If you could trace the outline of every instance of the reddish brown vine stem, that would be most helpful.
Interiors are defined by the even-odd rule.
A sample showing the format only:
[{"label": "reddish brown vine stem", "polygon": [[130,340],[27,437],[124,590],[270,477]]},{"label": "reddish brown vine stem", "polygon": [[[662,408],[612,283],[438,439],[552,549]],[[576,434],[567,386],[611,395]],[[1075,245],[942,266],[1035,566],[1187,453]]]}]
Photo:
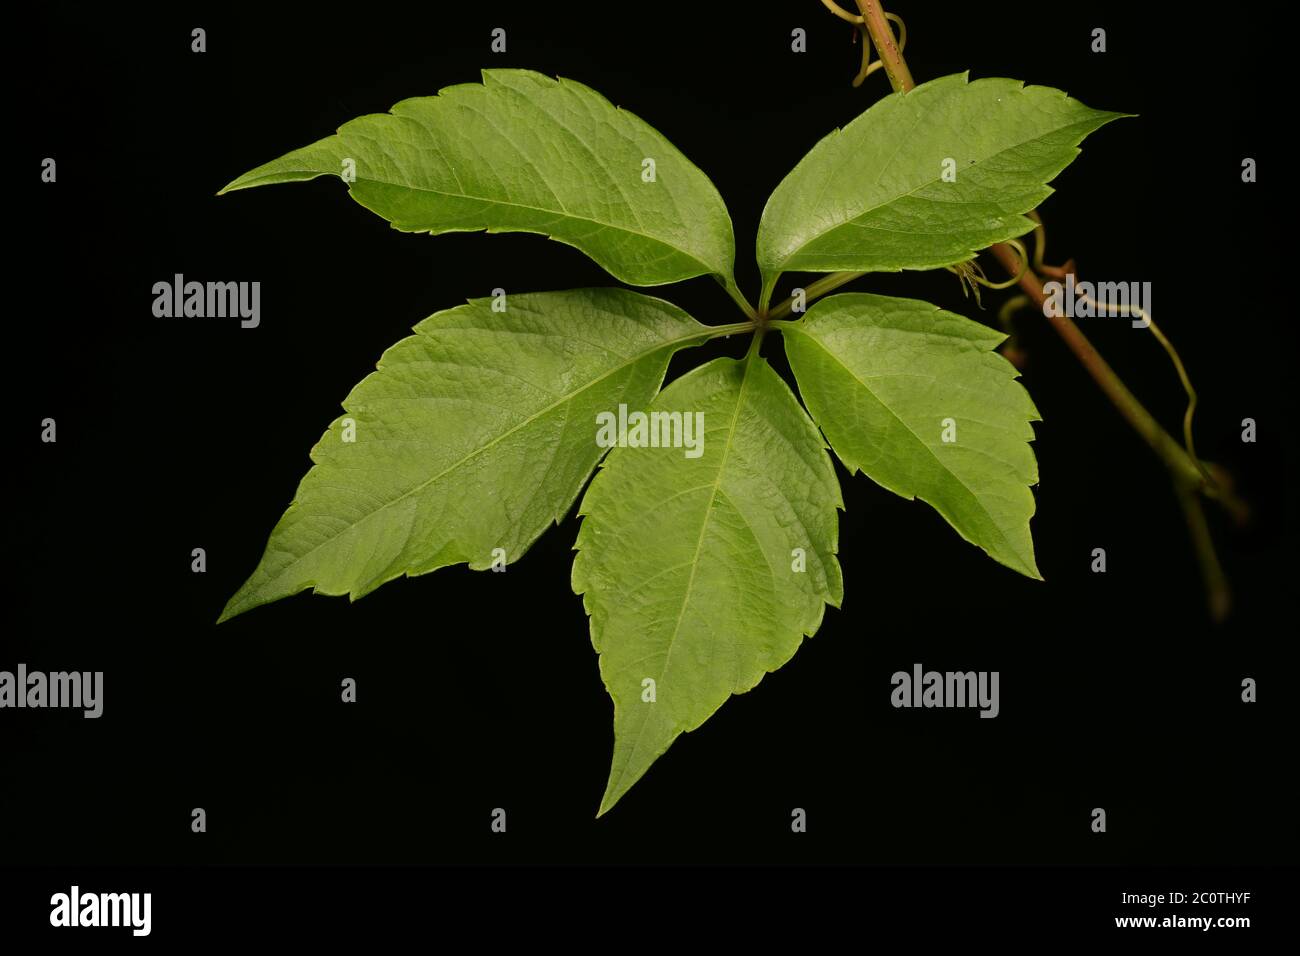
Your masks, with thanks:
[{"label": "reddish brown vine stem", "polygon": [[[1223,621],[1231,606],[1230,591],[1212,541],[1200,498],[1201,494],[1219,500],[1238,522],[1244,519],[1248,507],[1221,484],[1208,481],[1198,464],[1143,406],[1071,319],[1042,308],[1047,298],[1040,275],[1032,269],[1025,269],[1018,280],[1022,289],[1036,302],[1063,340],[1108,398],[1169,469],[1189,529],[1205,586],[1209,611],[1214,620]],[[884,65],[884,69],[895,92],[906,92],[916,85],[898,47],[884,10],[878,0],[856,0],[865,26]],[[1020,259],[1011,247],[1001,242],[990,249],[1010,275],[1016,275],[1021,269]]]},{"label": "reddish brown vine stem", "polygon": [[[1074,322],[1068,317],[1043,308],[1047,298],[1042,279],[1033,270],[1026,270],[1020,280],[1020,286],[1040,308],[1069,348],[1128,422],[1162,459],[1181,483],[1199,488],[1205,482],[1199,469],[1179,443],[1160,425],[1131,392]],[[997,244],[990,249],[1011,275],[1020,268],[1020,261],[1015,252],[1005,244]]]},{"label": "reddish brown vine stem", "polygon": [[876,48],[892,87],[897,91],[910,90],[915,84],[905,60],[895,40],[894,34],[881,4],[876,0],[858,0],[858,5],[866,27]]}]

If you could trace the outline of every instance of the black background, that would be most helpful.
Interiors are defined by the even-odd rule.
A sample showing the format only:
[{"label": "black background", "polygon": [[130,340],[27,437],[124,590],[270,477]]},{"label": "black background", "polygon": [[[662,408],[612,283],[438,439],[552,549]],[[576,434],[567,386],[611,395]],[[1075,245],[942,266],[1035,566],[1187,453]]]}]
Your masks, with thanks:
[{"label": "black background", "polygon": [[[301,594],[215,627],[222,605],[251,571],[345,393],[421,318],[499,287],[521,292],[615,283],[574,249],[533,235],[404,235],[348,199],[336,179],[214,196],[234,176],[399,100],[477,78],[480,67],[524,67],[581,80],[654,125],[712,178],[734,216],[740,287],[755,296],[754,231],[770,190],[819,138],[888,91],[883,73],[852,89],[859,54],[850,29],[818,6],[427,4],[400,11],[372,3],[332,11],[192,4],[148,14],[51,2],[14,34],[41,69],[9,89],[20,139],[9,151],[12,236],[6,345],[10,547],[1,668],[104,670],[105,716],[26,710],[1,714],[0,860],[9,863],[659,861],[1274,863],[1294,856],[1294,806],[1282,772],[1295,740],[1281,728],[1291,713],[1295,457],[1289,393],[1295,354],[1286,247],[1271,238],[1286,170],[1265,158],[1266,81],[1255,72],[1272,25],[1234,14],[1228,43],[1212,40],[1205,23],[1143,4],[943,4],[897,1],[917,82],[965,69],[1063,88],[1093,107],[1141,114],[1093,133],[1044,206],[1051,262],[1074,256],[1084,278],[1153,281],[1155,315],[1179,347],[1203,399],[1196,426],[1201,455],[1227,466],[1256,511],[1253,526],[1237,531],[1211,506],[1210,517],[1237,600],[1227,625],[1210,625],[1185,528],[1165,472],[1042,320],[1022,321],[1026,385],[1040,409],[1034,539],[1046,584],[1020,578],[961,541],[932,509],[845,474],[840,550],[847,597],[788,665],[676,743],[607,817],[594,820],[612,752],[612,718],[580,601],[569,589],[573,515],[502,575],[452,568],[391,583],[358,602]],[[1154,339],[1121,320],[1083,320],[1084,330],[1164,424],[1176,433],[1184,397]],[[1001,671],[1001,715],[891,709],[889,676],[912,666]],[[262,323],[153,318],[151,285],[180,272],[190,279],[262,282]],[[852,288],[920,297],[991,323],[1008,293],[986,293],[982,312],[943,271],[867,277]],[[654,290],[709,324],[736,321],[735,307],[710,278]],[[1241,157],[1259,158],[1262,183],[1241,184]],[[58,183],[39,183],[39,159],[57,158]],[[488,52],[494,26],[508,30],[508,54]],[[491,808],[508,810],[508,834],[489,832]],[[675,359],[669,378],[710,353],[695,349]],[[39,443],[43,417],[58,420],[58,444]],[[808,833],[790,833],[791,808],[807,809]],[[358,703],[339,702],[342,678],[358,680]],[[1245,676],[1259,680],[1259,703],[1240,702]],[[206,28],[208,53],[190,53],[192,27]],[[1108,52],[1089,52],[1094,26],[1108,29]],[[791,28],[807,29],[808,53],[790,52]],[[1089,572],[1092,548],[1107,549],[1107,574]],[[191,808],[206,808],[208,833],[191,833]],[[208,573],[190,572],[193,547],[207,549]],[[1258,443],[1240,442],[1242,418],[1258,421]],[[1105,835],[1088,826],[1096,806],[1109,813]],[[776,335],[763,348],[784,369]],[[708,348],[741,355],[735,340]]]}]

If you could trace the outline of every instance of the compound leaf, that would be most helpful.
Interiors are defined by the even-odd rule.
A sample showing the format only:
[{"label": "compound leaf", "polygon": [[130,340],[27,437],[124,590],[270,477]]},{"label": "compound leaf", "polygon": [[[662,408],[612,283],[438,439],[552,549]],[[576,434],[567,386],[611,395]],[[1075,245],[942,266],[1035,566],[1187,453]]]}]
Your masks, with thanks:
[{"label": "compound leaf", "polygon": [[782,324],[787,355],[805,405],[844,464],[908,499],[919,497],[939,511],[964,539],[981,547],[997,561],[1028,576],[1040,579],[1028,523],[1036,507],[1029,486],[1037,482],[1037,465],[1029,443],[1033,438],[1032,422],[1040,418],[1014,367],[993,350],[1006,336],[975,322],[922,301],[865,294],[840,294],[817,301],[799,322]]},{"label": "compound leaf", "polygon": [[681,733],[696,729],[732,695],[745,692],[792,657],[802,639],[818,630],[826,602],[838,607],[844,590],[837,558],[839,487],[824,441],[787,386],[765,360],[753,353],[745,360],[717,359],[672,382],[655,400],[650,411],[704,416],[702,453],[692,458],[684,448],[618,447],[609,454],[585,495],[572,579],[575,592],[583,595],[603,679],[614,703],[615,745],[611,771],[599,813],[607,812]]},{"label": "compound leaf", "polygon": [[386,114],[367,115],[344,124],[335,134],[256,168],[233,181],[222,192],[275,183],[309,180],[328,173],[349,180],[350,195],[358,202],[406,232],[521,231],[543,234],[580,249],[621,281],[650,287],[713,272],[730,286],[735,247],[731,222],[721,197],[708,178],[657,131],[581,83],[524,70],[482,70],[483,83],[450,86],[434,96],[401,100]]},{"label": "compound leaf", "polygon": [[1093,110],[1055,89],[998,77],[969,82],[964,73],[935,79],[908,92],[885,96],[852,122],[822,139],[777,187],[766,205],[758,231],[757,256],[768,290],[782,271],[892,271],[935,268],[967,260],[979,249],[1027,233],[1034,224],[1024,216],[1052,192],[1046,184],[1074,159],[1086,134],[1125,114]]},{"label": "compound leaf", "polygon": [[668,302],[621,289],[581,289],[563,292],[511,295],[506,312],[493,311],[491,299],[478,300],[432,315],[382,355],[377,370],[356,386],[344,402],[346,414],[335,421],[310,453],[314,463],[273,532],[258,568],[225,608],[221,620],[313,586],[318,593],[358,597],[403,574],[416,575],[461,562],[481,571],[498,558],[514,562],[551,523],[563,517],[605,450],[596,443],[596,415],[624,403],[636,409],[651,401],[661,384],[670,357],[679,348],[706,340],[711,331]]}]

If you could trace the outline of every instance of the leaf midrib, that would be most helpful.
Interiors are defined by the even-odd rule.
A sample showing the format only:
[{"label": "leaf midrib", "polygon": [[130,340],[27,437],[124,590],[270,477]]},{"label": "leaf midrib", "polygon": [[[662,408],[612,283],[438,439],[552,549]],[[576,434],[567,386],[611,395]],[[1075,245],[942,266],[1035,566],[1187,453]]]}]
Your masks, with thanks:
[{"label": "leaf midrib", "polygon": [[[745,369],[737,395],[736,406],[707,505],[701,523],[701,529],[691,561],[691,571],[671,637],[665,650],[663,666],[659,669],[660,681],[667,674],[672,652],[680,632],[681,624],[693,590],[694,581],[700,562],[700,555],[712,512],[720,492],[722,479],[733,443],[751,367],[756,354],[752,353],[745,359]],[[636,733],[631,742],[627,757],[620,768],[618,778],[607,787],[608,792],[615,792],[625,776],[645,732],[646,720],[638,725]]]},{"label": "leaf midrib", "polygon": [[701,331],[659,344],[610,369],[603,374],[541,409],[441,471],[367,513],[360,519],[347,525],[344,529],[329,536],[282,568],[275,577],[281,577],[320,549],[383,511],[432,484],[538,419],[604,381],[611,376],[632,366],[661,350],[674,347],[713,334],[712,327],[702,327]]},{"label": "leaf midrib", "polygon": [[[707,274],[720,274],[714,266],[705,262],[692,253],[658,237],[629,227],[561,210],[550,209],[519,202],[498,200],[493,198],[443,190],[401,182],[396,182],[370,177],[357,177],[355,182],[363,182],[439,196],[519,209],[587,223],[640,238],[664,247],[684,256],[704,269]],[[286,172],[306,172],[318,175],[338,176],[332,171],[318,170],[309,167]],[[253,187],[258,184],[248,183],[238,188]],[[282,173],[268,174],[268,178]],[[490,230],[491,226],[478,227]],[[349,185],[349,193],[354,192]]]},{"label": "leaf midrib", "polygon": [[[892,196],[873,205],[821,232],[805,241],[783,258],[777,269],[783,271],[789,268],[789,264],[810,245],[846,225],[854,224],[882,207],[910,198],[916,192],[943,180],[941,175],[921,183],[904,193]],[[1007,152],[1037,141],[1052,133],[1057,133],[1070,127],[1085,124],[1087,120],[1081,120],[1073,123],[1064,124],[1037,136],[1002,148],[997,152],[980,158],[968,167],[977,167]],[[892,164],[896,161],[892,157],[888,164]],[[887,167],[882,167],[882,175]],[[1024,216],[1022,212],[1014,215]],[[1019,92],[1023,95],[1023,88]]]},{"label": "leaf midrib", "polygon": [[[836,353],[832,351],[818,338],[805,328],[797,326],[792,323],[782,330],[796,332],[814,343],[868,393],[900,424],[911,434],[917,443],[928,452],[946,473],[952,476],[967,493],[989,521],[1002,543],[1028,567],[1033,567],[1032,562],[1026,562],[1023,554],[1012,543],[994,516],[988,511],[979,495],[968,485],[962,477],[951,469],[899,414],[847,365]],[[856,470],[863,471],[859,464]]]}]

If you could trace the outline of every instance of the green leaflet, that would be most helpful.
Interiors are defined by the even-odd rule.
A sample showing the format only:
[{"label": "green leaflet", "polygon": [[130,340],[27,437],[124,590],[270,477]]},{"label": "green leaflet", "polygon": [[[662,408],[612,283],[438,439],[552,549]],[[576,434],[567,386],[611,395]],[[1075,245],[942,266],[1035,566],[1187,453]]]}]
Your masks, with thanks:
[{"label": "green leaflet", "polygon": [[[377,370],[355,387],[343,404],[347,413],[333,423],[311,452],[314,463],[274,531],[258,568],[224,609],[221,620],[312,586],[319,593],[359,597],[390,580],[464,562],[479,570],[490,566],[497,547],[515,562],[550,523],[561,520],[606,449],[596,445],[596,415],[621,404],[640,409],[658,392],[671,354],[716,333],[670,303],[623,289],[582,289],[509,297],[507,312],[492,312],[490,299],[478,300],[431,316],[381,356]],[[344,441],[349,422],[354,422],[354,441]]]},{"label": "green leaflet", "polygon": [[1033,578],[1039,578],[1028,522],[1036,506],[1028,486],[1037,482],[1037,464],[1028,442],[1034,438],[1031,422],[1040,418],[1014,367],[993,350],[1006,336],[958,315],[917,300],[862,294],[840,294],[817,301],[800,321],[779,326],[785,334],[786,352],[805,404],[841,460],[852,471],[861,470],[879,484],[909,499],[918,497],[935,507],[962,537],[984,549],[995,560]]},{"label": "green leaflet", "polygon": [[[1053,191],[1046,185],[1079,154],[1077,145],[1088,133],[1125,114],[1093,110],[1055,89],[998,77],[969,82],[964,72],[926,82],[907,93],[886,95],[852,122],[822,139],[777,187],[766,205],[758,232],[757,255],[767,291],[782,271],[892,271],[935,268],[963,261],[989,245],[1024,234],[1034,226],[1024,215]],[[943,178],[945,160],[953,160],[957,179],[947,183]]]},{"label": "green leaflet", "polygon": [[[792,657],[803,637],[818,630],[826,603],[838,606],[844,593],[837,557],[839,486],[823,441],[786,384],[764,360],[753,352],[747,360],[717,359],[672,382],[656,399],[650,409],[703,414],[705,440],[701,457],[688,459],[681,448],[619,448],[610,453],[585,495],[572,579],[575,592],[583,595],[604,680],[615,707],[615,751],[600,814],[610,809],[678,735],[698,727],[732,695],[745,692]],[[794,549],[803,549],[807,570],[793,571]],[[647,677],[655,682],[655,702],[643,701]]]},{"label": "green leaflet", "polygon": [[[402,231],[437,233],[480,230],[538,232],[580,249],[617,278],[632,285],[655,286],[713,272],[731,287],[734,252],[732,225],[724,203],[709,179],[656,130],[580,83],[521,69],[482,70],[483,83],[450,86],[434,96],[402,100],[387,114],[367,115],[344,124],[337,133],[250,171],[226,186],[221,192],[268,184],[307,180],[326,174],[341,176],[349,159],[355,167],[350,195]],[[654,182],[643,181],[643,160],[654,161]]]}]

